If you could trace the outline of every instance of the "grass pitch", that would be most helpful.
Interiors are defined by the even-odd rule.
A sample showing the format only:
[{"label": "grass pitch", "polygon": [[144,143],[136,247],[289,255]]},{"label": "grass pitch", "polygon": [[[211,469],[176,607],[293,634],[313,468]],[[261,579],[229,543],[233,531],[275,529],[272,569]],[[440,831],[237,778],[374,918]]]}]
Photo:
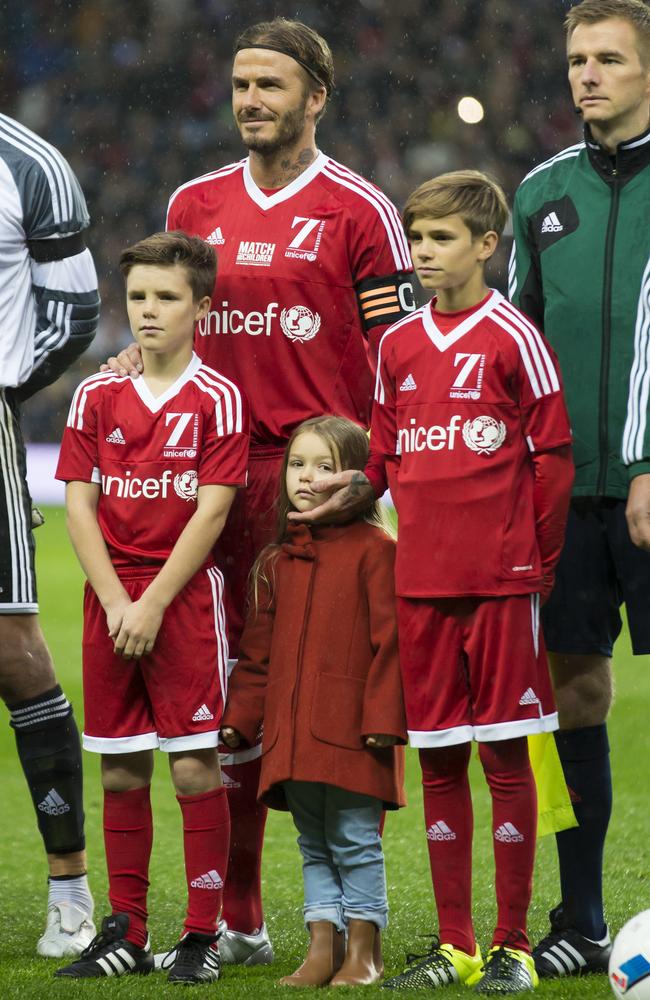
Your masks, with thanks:
[{"label": "grass pitch", "polygon": [[[2,764],[0,880],[0,998],[159,997],[179,994],[162,975],[82,982],[54,980],[52,974],[58,963],[35,957],[35,942],[42,931],[46,898],[46,866],[29,797],[15,753],[12,732],[6,724],[0,728],[0,757]],[[639,910],[650,907],[647,762],[649,758],[647,707],[650,702],[649,657],[632,658],[626,636],[622,637],[616,653],[617,696],[610,727],[615,788],[615,802],[606,858],[606,893],[608,918],[614,930]],[[264,893],[267,919],[277,957],[274,966],[249,969],[227,967],[219,983],[193,989],[193,996],[263,997],[289,995],[275,984],[279,977],[292,971],[303,957],[307,941],[301,918],[302,895],[299,856],[290,819],[286,814],[270,813],[264,857]],[[409,808],[388,816],[384,838],[392,921],[383,941],[387,972],[401,971],[406,951],[426,952],[434,921],[415,751],[407,752]],[[66,537],[62,510],[50,509],[45,526],[37,531],[40,600],[44,630],[56,663],[58,677],[81,720],[80,646],[82,577]],[[185,902],[180,815],[162,754],[154,778],[155,837],[151,869],[150,926],[155,951],[173,945],[181,928]],[[488,795],[478,764],[472,761],[475,814],[474,913],[481,947],[488,948],[495,915]],[[96,757],[85,754],[87,834],[91,883],[95,898],[97,923],[107,911],[106,880],[101,831],[101,794]],[[558,900],[554,844],[550,837],[539,843],[534,897],[529,920],[533,940],[547,931],[547,912]],[[541,984],[539,997],[602,999],[611,995],[605,976]],[[451,999],[470,996],[465,988],[447,989],[440,994]],[[350,989],[319,991],[319,996],[350,995]],[[372,986],[361,991],[364,997],[387,996]]]}]

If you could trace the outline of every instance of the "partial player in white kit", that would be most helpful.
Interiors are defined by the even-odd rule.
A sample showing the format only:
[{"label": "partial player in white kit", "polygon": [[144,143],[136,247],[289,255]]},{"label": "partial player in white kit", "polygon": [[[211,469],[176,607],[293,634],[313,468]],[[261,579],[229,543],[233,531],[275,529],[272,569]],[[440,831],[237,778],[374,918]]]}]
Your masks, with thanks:
[{"label": "partial player in white kit", "polygon": [[86,874],[81,747],[72,708],[56,678],[52,659],[39,625],[34,558],[33,513],[27,478],[25,443],[22,438],[20,404],[57,379],[86,349],[96,333],[100,304],[95,267],[83,235],[90,222],[84,197],[73,171],[58,150],[35,133],[5,115],[0,115],[0,694],[9,711],[19,757],[33,803],[49,866],[47,926],[37,945],[37,953],[51,958],[79,954],[94,936],[93,905]]},{"label": "partial player in white kit", "polygon": [[[333,62],[327,42],[304,24],[280,19],[248,28],[236,42],[233,70],[233,111],[250,157],[183,184],[170,198],[167,226],[201,236],[215,247],[219,261],[219,274],[209,314],[197,327],[195,351],[244,388],[251,402],[251,455],[248,489],[238,495],[215,555],[224,575],[231,656],[235,655],[245,607],[247,575],[258,552],[272,539],[275,519],[274,503],[282,453],[292,430],[305,419],[329,412],[369,426],[376,346],[387,326],[414,308],[410,257],[397,210],[377,187],[316,149],[315,128],[333,88]],[[263,922],[260,887],[260,860],[266,809],[256,802],[260,748],[222,755],[232,820],[231,851],[223,914],[229,928],[220,941],[224,961],[269,962],[273,953]],[[123,353],[113,369],[135,373],[136,354]]]}]

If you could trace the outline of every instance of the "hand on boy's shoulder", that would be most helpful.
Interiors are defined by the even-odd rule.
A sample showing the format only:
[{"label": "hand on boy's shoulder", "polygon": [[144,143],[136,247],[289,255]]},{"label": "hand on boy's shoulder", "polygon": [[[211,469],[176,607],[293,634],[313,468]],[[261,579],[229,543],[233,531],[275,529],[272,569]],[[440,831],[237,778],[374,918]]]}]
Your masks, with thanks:
[{"label": "hand on boy's shoulder", "polygon": [[361,470],[345,470],[322,481],[313,483],[311,489],[316,493],[333,493],[322,504],[310,511],[301,512],[293,511],[288,514],[288,518],[291,522],[302,523],[344,523],[366,508],[375,497],[374,491],[369,481]]},{"label": "hand on boy's shoulder", "polygon": [[100,372],[110,371],[121,376],[128,375],[136,379],[143,370],[142,359],[140,348],[137,344],[132,343],[119,353],[117,357],[109,357],[105,364],[100,365]]}]

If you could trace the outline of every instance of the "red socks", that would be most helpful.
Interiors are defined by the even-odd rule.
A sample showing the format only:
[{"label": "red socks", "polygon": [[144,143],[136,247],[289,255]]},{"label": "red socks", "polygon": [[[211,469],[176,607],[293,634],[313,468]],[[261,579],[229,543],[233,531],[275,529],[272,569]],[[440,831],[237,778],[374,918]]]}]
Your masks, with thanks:
[{"label": "red socks", "polygon": [[227,922],[230,929],[248,934],[256,931],[262,926],[263,918],[261,891],[261,857],[267,810],[257,799],[261,764],[261,757],[239,764],[222,764],[224,785],[227,789],[231,823],[230,853],[228,863],[228,879],[224,895],[222,916]]},{"label": "red socks", "polygon": [[[148,872],[153,836],[150,791],[148,787],[124,792],[104,791],[104,833],[109,883],[109,898],[113,912],[124,912],[129,915],[130,923],[127,938],[138,947],[144,947],[147,939],[147,908]],[[227,866],[230,822],[225,788],[220,788],[206,793],[190,796],[177,796],[183,816],[184,850],[188,892],[188,907],[184,931],[215,935],[221,906]]]},{"label": "red socks", "polygon": [[473,816],[468,773],[471,744],[465,743],[454,746],[432,749],[421,749],[419,753],[422,775],[424,809],[430,865],[438,915],[440,942],[451,944],[469,954],[474,954],[476,946],[471,917],[471,867]]},{"label": "red socks", "polygon": [[530,946],[526,932],[527,916],[531,896],[537,828],[537,803],[535,781],[530,765],[526,737],[511,740],[479,744],[481,760],[492,797],[495,879],[497,903],[497,924],[492,945],[504,944],[530,952]]},{"label": "red socks", "polygon": [[186,874],[188,889],[188,905],[184,931],[215,936],[223,898],[223,888],[227,871],[230,830],[230,819],[225,788],[221,787],[210,792],[188,796],[177,795],[183,818],[184,850]]},{"label": "red socks", "polygon": [[139,947],[144,947],[147,937],[147,914],[146,901],[149,884],[148,873],[153,836],[152,817],[150,799],[150,786],[122,792],[104,791],[104,836],[109,884],[109,898],[113,913],[122,912],[129,914],[130,922],[127,939]]},{"label": "red socks", "polygon": [[[438,913],[440,940],[473,955],[476,946],[471,919],[471,860],[473,823],[471,797],[467,772],[472,744],[466,743],[450,747],[420,750],[426,827],[432,877]],[[537,823],[536,790],[528,758],[527,739],[523,738],[479,744],[479,752],[492,798],[498,917],[493,945],[503,944],[529,951],[530,947],[526,933],[526,918],[531,894]]]}]

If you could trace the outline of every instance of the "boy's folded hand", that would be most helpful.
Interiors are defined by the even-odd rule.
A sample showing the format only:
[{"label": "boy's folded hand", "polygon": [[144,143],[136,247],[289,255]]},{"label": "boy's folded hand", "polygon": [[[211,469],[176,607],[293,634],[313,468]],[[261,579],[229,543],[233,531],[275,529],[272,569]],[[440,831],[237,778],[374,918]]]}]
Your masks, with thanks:
[{"label": "boy's folded hand", "polygon": [[226,726],[221,729],[221,739],[230,749],[236,749],[241,744],[241,738],[239,733],[231,727]]},{"label": "boy's folded hand", "polygon": [[370,734],[365,739],[365,745],[369,748],[376,748],[374,749],[384,748],[395,745],[397,742],[397,738],[391,735],[383,734]]},{"label": "boy's folded hand", "polygon": [[110,606],[105,606],[105,610],[108,629],[108,634],[111,639],[115,640],[120,632],[125,611],[132,603],[129,597],[125,595],[124,599]]},{"label": "boy's folded hand", "polygon": [[149,600],[144,596],[129,605],[124,612],[121,626],[114,645],[114,652],[126,659],[135,659],[147,654],[152,651],[163,617],[164,609]]}]

